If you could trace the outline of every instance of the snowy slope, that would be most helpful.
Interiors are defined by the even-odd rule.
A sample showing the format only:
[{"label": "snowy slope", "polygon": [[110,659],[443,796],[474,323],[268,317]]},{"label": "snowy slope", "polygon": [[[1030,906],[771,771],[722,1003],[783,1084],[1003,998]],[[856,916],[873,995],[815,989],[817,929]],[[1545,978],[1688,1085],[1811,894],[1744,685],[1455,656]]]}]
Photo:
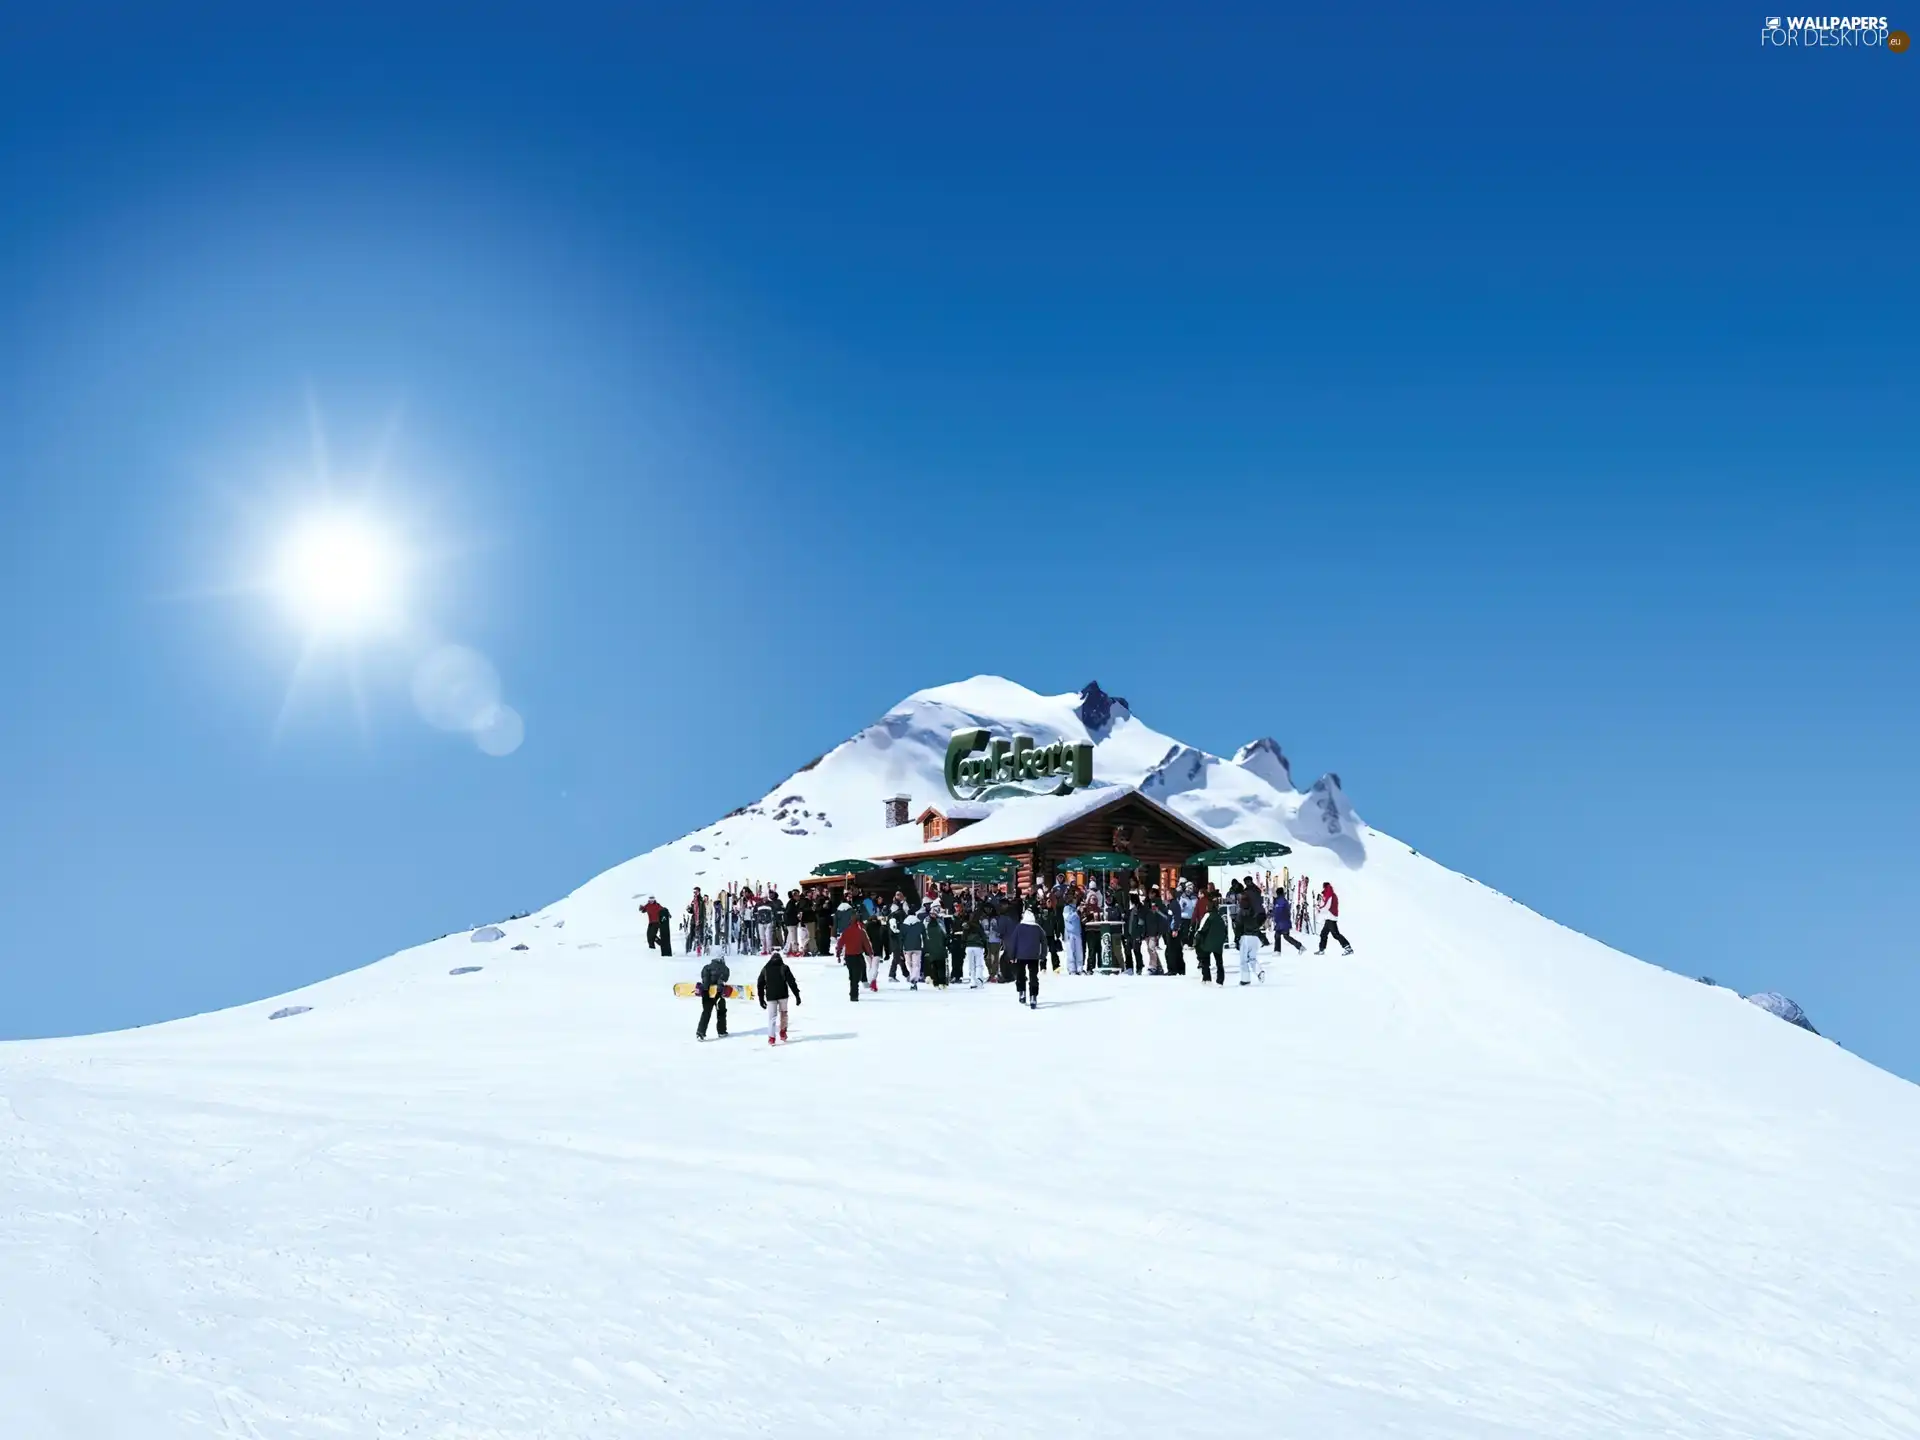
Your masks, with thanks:
[{"label": "snowy slope", "polygon": [[[1069,697],[976,680],[919,694],[743,813],[610,872],[487,943],[453,936],[273,1001],[135,1032],[0,1046],[0,1435],[14,1436],[956,1436],[1909,1437],[1920,1431],[1920,1091],[1747,1002],[1612,952],[1360,825],[1333,781],[1315,793],[1159,736],[1121,707],[1089,732]],[[878,792],[933,799],[948,726],[985,720],[1097,744],[1097,774],[1224,817],[1217,834],[1294,836],[1296,867],[1336,876],[1355,958],[1275,957],[1267,985],[1203,989],[1193,980],[1048,977],[1039,1013],[1011,1006],[1004,991],[884,993],[853,1006],[831,966],[803,961],[794,1046],[773,1052],[756,1036],[696,1047],[691,1006],[668,992],[693,966],[647,958],[629,895],[650,885],[677,905],[693,871],[783,878],[883,839]]]}]

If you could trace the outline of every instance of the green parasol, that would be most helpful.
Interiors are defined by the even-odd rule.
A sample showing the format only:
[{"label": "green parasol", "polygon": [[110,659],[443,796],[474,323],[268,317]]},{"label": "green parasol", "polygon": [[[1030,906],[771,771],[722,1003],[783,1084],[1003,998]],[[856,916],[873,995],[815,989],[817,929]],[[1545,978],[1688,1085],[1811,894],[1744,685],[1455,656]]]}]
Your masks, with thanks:
[{"label": "green parasol", "polygon": [[1062,871],[1073,872],[1121,873],[1135,871],[1144,863],[1138,857],[1110,852],[1094,852],[1059,861],[1056,868]]},{"label": "green parasol", "polygon": [[1231,864],[1244,864],[1291,854],[1291,847],[1275,842],[1255,840],[1231,847],[1227,852],[1232,858]]},{"label": "green parasol", "polygon": [[959,878],[961,869],[961,861],[949,858],[940,858],[912,863],[905,868],[909,874],[919,878],[930,878],[944,880]]},{"label": "green parasol", "polygon": [[810,876],[823,878],[844,875],[853,875],[872,871],[882,867],[872,862],[859,859],[845,859],[824,863],[813,868]]},{"label": "green parasol", "polygon": [[964,857],[957,862],[958,871],[965,878],[999,879],[1018,869],[1019,862],[1011,857],[998,854],[983,854]]},{"label": "green parasol", "polygon": [[1214,849],[1201,852],[1190,857],[1186,864],[1194,866],[1217,867],[1235,867],[1255,864],[1262,860],[1292,854],[1290,847],[1271,841],[1250,841],[1225,849]]}]

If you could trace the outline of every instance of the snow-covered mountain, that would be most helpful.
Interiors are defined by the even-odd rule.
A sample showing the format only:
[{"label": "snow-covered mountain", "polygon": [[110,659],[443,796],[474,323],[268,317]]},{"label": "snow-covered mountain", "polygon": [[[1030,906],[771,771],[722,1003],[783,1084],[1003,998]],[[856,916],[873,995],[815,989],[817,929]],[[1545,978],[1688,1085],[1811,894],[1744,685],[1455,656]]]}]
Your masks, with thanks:
[{"label": "snow-covered mountain", "polygon": [[[1360,822],[1332,774],[1298,790],[1278,745],[1258,740],[1226,760],[1162,734],[1101,690],[1050,697],[984,677],[918,693],[750,806],[607,872],[533,916],[427,944],[292,995],[140,1031],[0,1046],[0,1435],[15,1437],[481,1435],[1748,1437],[1900,1438],[1920,1434],[1920,1092],[1738,995],[1648,966],[1553,923]],[[741,1033],[761,1012],[735,1007],[735,1039],[696,1046],[693,1004],[670,993],[694,965],[647,954],[635,900],[748,877],[790,881],[821,861],[887,848],[884,796],[938,804],[947,732],[971,724],[1093,744],[1097,781],[1134,785],[1228,840],[1282,838],[1294,869],[1336,879],[1354,958],[1271,955],[1264,985],[1048,975],[1039,1012],[1006,1006],[1004,992],[885,989],[855,1006],[829,963],[796,962],[805,997],[790,1050]]]},{"label": "snow-covered mountain", "polygon": [[564,912],[614,924],[650,894],[678,904],[696,883],[710,888],[730,881],[771,880],[789,886],[821,862],[899,849],[902,835],[888,828],[884,800],[905,795],[909,817],[951,804],[942,772],[948,738],[956,728],[978,727],[1027,733],[1041,746],[1056,741],[1092,743],[1096,784],[1136,786],[1230,843],[1268,838],[1325,851],[1322,867],[1358,868],[1366,863],[1365,831],[1339,791],[1336,777],[1324,776],[1304,795],[1294,790],[1287,762],[1270,739],[1244,746],[1232,763],[1182,744],[1135,717],[1124,700],[1109,696],[1094,682],[1079,692],[1044,697],[1002,678],[984,676],[915,693],[865,729],[794,773],[753,804],[596,877],[564,903]]}]

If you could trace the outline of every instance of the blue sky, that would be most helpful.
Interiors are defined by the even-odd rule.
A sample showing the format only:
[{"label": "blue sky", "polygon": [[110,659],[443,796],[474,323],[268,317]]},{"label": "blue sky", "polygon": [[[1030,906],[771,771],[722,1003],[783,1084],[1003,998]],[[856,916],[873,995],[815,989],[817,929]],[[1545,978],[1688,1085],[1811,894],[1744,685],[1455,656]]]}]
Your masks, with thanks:
[{"label": "blue sky", "polygon": [[[1219,751],[1271,732],[1307,774],[1336,769],[1367,819],[1563,921],[1673,969],[1794,995],[1826,1031],[1883,1066],[1920,1077],[1910,896],[1916,863],[1915,293],[1920,211],[1908,180],[1920,61],[1871,51],[1763,52],[1757,9],[1318,8],[709,7],[612,19],[556,6],[516,19],[409,10],[0,18],[0,742],[0,1035],[104,1029],[262,996],[563,893],[598,870],[744,802],[914,689],[986,670],[1059,691],[1097,677],[1159,728]],[[265,596],[231,593],[313,495],[310,411],[320,414],[337,487],[379,473],[380,502],[435,559],[415,588],[418,633],[484,650],[528,724],[524,747],[497,760],[415,718],[399,657],[369,649],[354,691],[331,661],[287,694],[301,639]]]}]

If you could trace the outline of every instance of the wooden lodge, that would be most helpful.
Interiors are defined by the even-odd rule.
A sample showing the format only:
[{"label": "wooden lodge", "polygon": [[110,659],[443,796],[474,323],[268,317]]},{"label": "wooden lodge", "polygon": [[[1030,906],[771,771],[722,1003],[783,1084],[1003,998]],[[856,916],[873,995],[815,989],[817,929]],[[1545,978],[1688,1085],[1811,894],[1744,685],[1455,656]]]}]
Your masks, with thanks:
[{"label": "wooden lodge", "polygon": [[1204,869],[1188,869],[1186,862],[1196,853],[1219,846],[1221,840],[1131,787],[1097,786],[1061,797],[1024,797],[986,805],[931,806],[920,813],[921,843],[870,857],[877,869],[849,877],[818,877],[805,884],[847,886],[860,892],[890,895],[898,890],[914,896],[920,888],[905,867],[921,861],[1002,854],[1018,866],[1013,882],[1022,890],[1050,883],[1062,873],[1062,862],[1080,855],[1109,852],[1139,857],[1136,882],[1171,889],[1185,871],[1204,880]]}]

